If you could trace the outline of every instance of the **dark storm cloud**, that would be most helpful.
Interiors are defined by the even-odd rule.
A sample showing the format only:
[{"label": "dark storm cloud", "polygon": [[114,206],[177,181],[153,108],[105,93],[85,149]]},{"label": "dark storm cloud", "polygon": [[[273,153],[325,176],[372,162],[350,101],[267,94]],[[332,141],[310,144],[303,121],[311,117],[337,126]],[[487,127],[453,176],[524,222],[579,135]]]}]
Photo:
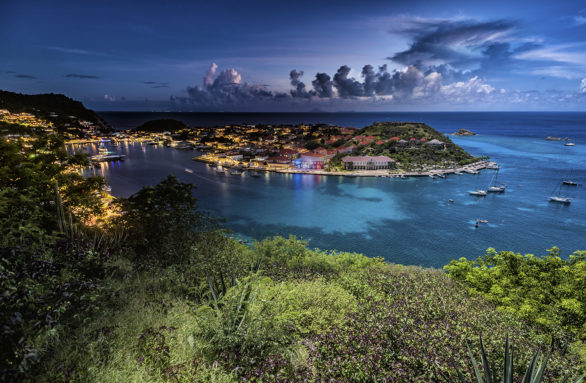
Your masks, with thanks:
[{"label": "dark storm cloud", "polygon": [[333,83],[330,76],[325,73],[317,73],[315,78],[312,82],[312,84],[317,96],[321,98],[330,98],[334,96],[333,87]]},{"label": "dark storm cloud", "polygon": [[293,69],[290,73],[290,84],[295,88],[290,91],[291,96],[295,98],[308,98],[316,94],[312,91],[307,92],[305,84],[300,80],[304,72]]},{"label": "dark storm cloud", "polygon": [[362,80],[350,77],[351,69],[348,65],[342,65],[332,77],[326,73],[318,72],[312,82],[313,90],[308,90],[302,81],[303,71],[291,70],[289,74],[290,85],[294,88],[287,93],[275,92],[266,89],[266,86],[246,83],[235,69],[227,69],[220,71],[215,63],[206,72],[201,86],[186,87],[188,97],[171,97],[171,103],[177,107],[220,110],[243,109],[280,104],[284,107],[304,105],[308,102],[318,104],[337,99],[360,100],[372,99],[389,100],[396,102],[431,100],[442,102],[448,100],[457,100],[461,102],[472,102],[494,93],[495,89],[476,76],[463,77],[457,81],[449,83],[444,80],[443,72],[451,78],[456,78],[458,73],[450,74],[451,69],[440,67],[443,73],[430,69],[424,70],[413,65],[397,70],[389,71],[387,65],[380,66],[376,69],[371,65],[365,65],[360,72]]},{"label": "dark storm cloud", "polygon": [[360,97],[364,95],[364,85],[358,81],[353,78],[349,78],[348,76],[351,70],[351,68],[346,65],[342,65],[338,70],[333,79],[334,86],[335,86],[338,92],[338,96],[342,98]]},{"label": "dark storm cloud", "polygon": [[422,68],[447,64],[460,70],[475,69],[481,64],[485,67],[490,67],[510,61],[513,53],[509,43],[517,28],[517,22],[506,20],[498,20],[482,22],[474,20],[463,20],[455,21],[440,19],[402,18],[389,32],[406,36],[412,39],[409,49],[395,54],[389,57],[393,62],[407,66],[412,65]]},{"label": "dark storm cloud", "polygon": [[28,79],[37,79],[37,77],[32,75],[24,74],[17,74],[13,76],[17,78]]},{"label": "dark storm cloud", "polygon": [[377,79],[374,69],[371,65],[365,65],[362,70],[361,74],[364,79],[364,96],[373,96],[375,91]]},{"label": "dark storm cloud", "polygon": [[66,75],[63,77],[70,78],[89,79],[98,79],[99,77],[95,75],[89,75],[83,74],[71,73]]}]

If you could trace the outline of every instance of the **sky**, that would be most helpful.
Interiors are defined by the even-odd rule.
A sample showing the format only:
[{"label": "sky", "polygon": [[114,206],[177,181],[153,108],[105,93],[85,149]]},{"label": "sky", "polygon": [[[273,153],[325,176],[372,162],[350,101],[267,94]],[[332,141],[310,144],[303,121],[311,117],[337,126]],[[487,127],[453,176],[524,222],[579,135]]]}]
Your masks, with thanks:
[{"label": "sky", "polygon": [[586,3],[582,1],[521,0],[517,1],[345,1],[188,1],[60,1],[0,0],[0,89],[26,93],[63,93],[96,110],[149,111],[248,111],[284,112],[415,111],[566,110],[586,111]]}]

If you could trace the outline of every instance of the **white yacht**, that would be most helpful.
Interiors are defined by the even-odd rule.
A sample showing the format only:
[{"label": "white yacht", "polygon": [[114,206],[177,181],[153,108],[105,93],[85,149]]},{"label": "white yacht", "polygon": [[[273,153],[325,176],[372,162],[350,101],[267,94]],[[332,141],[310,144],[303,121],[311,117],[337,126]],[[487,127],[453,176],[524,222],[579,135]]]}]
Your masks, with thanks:
[{"label": "white yacht", "polygon": [[566,204],[570,204],[571,202],[571,198],[566,197],[554,196],[550,196],[549,199],[552,202],[556,202]]},{"label": "white yacht", "polygon": [[487,195],[487,192],[484,190],[478,189],[480,190],[470,191],[469,194],[475,196],[483,197]]}]

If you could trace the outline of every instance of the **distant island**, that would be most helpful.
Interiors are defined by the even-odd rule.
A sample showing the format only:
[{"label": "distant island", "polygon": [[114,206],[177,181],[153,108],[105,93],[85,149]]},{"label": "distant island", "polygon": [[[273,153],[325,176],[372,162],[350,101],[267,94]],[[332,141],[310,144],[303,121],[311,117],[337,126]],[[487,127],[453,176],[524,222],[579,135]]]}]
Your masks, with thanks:
[{"label": "distant island", "polygon": [[465,129],[461,129],[451,135],[458,136],[473,136],[477,134],[472,132],[469,130]]},{"label": "distant island", "polygon": [[153,132],[157,133],[170,132],[175,132],[189,128],[186,124],[180,121],[173,119],[158,119],[149,121],[133,129],[138,132]]}]

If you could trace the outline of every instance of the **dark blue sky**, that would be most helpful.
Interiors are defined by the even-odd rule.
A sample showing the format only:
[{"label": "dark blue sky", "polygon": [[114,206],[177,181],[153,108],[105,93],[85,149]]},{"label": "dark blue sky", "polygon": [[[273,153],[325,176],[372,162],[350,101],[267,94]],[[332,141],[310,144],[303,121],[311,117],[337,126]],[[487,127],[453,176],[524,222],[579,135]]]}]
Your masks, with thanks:
[{"label": "dark blue sky", "polygon": [[470,1],[335,1],[221,1],[209,2],[187,1],[26,1],[0,0],[0,88],[24,93],[57,92],[82,100],[88,107],[101,110],[287,111],[446,110],[586,110],[586,4],[582,1],[495,1],[482,3]]}]

